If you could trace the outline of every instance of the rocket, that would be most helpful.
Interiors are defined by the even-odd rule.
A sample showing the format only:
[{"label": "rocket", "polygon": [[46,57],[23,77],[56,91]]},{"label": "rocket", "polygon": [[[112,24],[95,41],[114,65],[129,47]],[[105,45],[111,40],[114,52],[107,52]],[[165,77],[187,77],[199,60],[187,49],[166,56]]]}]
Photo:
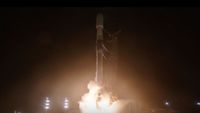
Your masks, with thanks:
[{"label": "rocket", "polygon": [[104,29],[103,22],[103,16],[102,14],[98,14],[96,20],[96,28],[97,32],[95,33],[97,33],[96,40],[96,72],[95,81],[100,84],[103,84],[104,80],[103,69],[103,27]]}]

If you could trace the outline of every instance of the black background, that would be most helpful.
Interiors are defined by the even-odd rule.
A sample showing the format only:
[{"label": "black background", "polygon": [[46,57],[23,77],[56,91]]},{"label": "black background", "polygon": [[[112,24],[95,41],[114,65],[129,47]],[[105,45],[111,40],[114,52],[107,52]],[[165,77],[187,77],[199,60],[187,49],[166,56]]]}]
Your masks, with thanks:
[{"label": "black background", "polygon": [[[14,109],[18,109],[24,112],[35,112],[42,108],[40,104],[43,98],[48,95],[52,94],[52,89],[56,89],[56,83],[61,83],[60,79],[65,78],[68,83],[64,84],[70,86],[71,79],[74,84],[79,84],[79,76],[84,78],[84,75],[89,74],[87,79],[80,85],[85,85],[85,89],[80,91],[80,95],[73,98],[78,98],[85,93],[87,81],[91,79],[95,71],[95,41],[96,33],[95,24],[96,14],[101,11],[104,15],[105,23],[105,27],[111,31],[116,28],[121,28],[122,32],[119,35],[119,77],[123,79],[129,86],[130,95],[134,94],[139,95],[141,94],[144,102],[158,106],[163,106],[163,101],[167,99],[171,100],[175,109],[187,111],[184,109],[195,110],[194,102],[200,97],[199,86],[200,75],[199,68],[200,59],[199,52],[199,42],[200,8],[168,7],[160,7],[112,8],[46,8],[27,8],[11,8],[5,7],[0,9],[0,25],[1,59],[0,84],[1,112],[13,112]],[[57,74],[64,69],[69,74],[63,75]],[[53,97],[56,101],[56,92]],[[65,92],[61,97],[69,92]],[[78,89],[72,90],[77,92]],[[80,73],[84,73],[82,76]],[[43,85],[38,83],[44,83]]]}]

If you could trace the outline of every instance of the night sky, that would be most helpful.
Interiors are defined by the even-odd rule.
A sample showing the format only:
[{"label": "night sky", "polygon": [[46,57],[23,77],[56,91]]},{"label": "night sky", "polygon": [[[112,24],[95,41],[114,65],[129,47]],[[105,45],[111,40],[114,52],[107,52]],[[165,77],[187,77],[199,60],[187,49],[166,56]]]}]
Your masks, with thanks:
[{"label": "night sky", "polygon": [[167,99],[171,101],[174,108],[180,110],[191,109],[195,109],[194,105],[194,101],[200,99],[200,93],[199,89],[200,83],[200,67],[199,44],[200,8],[192,8],[158,7],[152,8],[148,7],[144,8],[140,7],[134,8],[49,8],[4,8],[0,8],[0,40],[1,44],[0,99],[1,113],[12,113],[15,109],[22,111],[22,113],[42,113],[42,101],[47,95],[51,98],[57,109],[61,109],[63,98],[68,97],[70,101],[75,102],[79,101],[81,97],[87,90],[87,83],[94,78],[95,68],[96,15],[100,12],[104,14],[105,28],[109,31],[115,31],[115,29],[120,29],[123,31],[118,35],[119,54],[117,78],[118,82],[117,88],[121,90],[123,97],[137,99],[146,104],[152,106],[163,107],[163,102]]}]

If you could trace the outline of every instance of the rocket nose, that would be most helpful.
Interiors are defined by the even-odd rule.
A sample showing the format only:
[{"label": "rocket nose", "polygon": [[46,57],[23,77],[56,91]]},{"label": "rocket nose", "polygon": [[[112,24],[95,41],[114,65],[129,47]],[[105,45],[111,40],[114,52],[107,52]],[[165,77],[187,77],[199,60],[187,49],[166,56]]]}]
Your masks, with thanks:
[{"label": "rocket nose", "polygon": [[102,14],[98,14],[97,16],[96,25],[102,25],[103,27],[103,15]]}]

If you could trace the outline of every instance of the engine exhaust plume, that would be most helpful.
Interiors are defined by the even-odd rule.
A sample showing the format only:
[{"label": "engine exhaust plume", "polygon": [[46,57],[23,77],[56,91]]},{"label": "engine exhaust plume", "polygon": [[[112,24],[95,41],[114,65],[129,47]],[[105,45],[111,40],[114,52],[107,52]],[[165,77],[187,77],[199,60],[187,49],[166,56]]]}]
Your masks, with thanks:
[{"label": "engine exhaust plume", "polygon": [[112,93],[107,91],[101,86],[96,82],[94,81],[90,81],[88,85],[89,92],[83,95],[81,101],[79,101],[79,107],[81,111],[81,113],[119,113],[124,104],[124,102],[123,102],[112,95]]}]

